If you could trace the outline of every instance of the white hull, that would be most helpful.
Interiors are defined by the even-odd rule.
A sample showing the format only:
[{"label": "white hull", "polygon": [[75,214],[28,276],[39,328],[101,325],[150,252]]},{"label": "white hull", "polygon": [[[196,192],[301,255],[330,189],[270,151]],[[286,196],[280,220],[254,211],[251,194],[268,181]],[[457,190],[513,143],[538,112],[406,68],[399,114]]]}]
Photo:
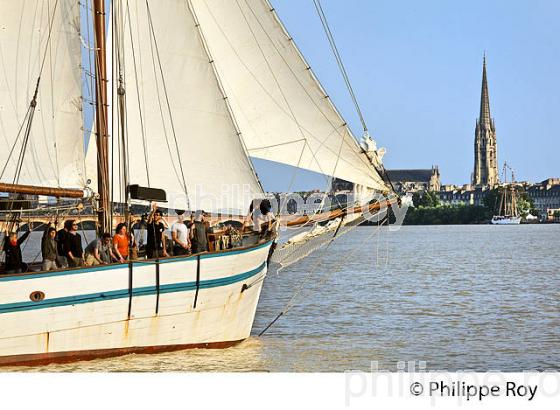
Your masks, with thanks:
[{"label": "white hull", "polygon": [[521,220],[521,217],[498,217],[494,216],[491,221],[492,224],[497,225],[516,225],[520,224]]},{"label": "white hull", "polygon": [[[154,261],[134,261],[131,270],[128,264],[108,265],[100,267],[31,274],[0,276],[0,364],[26,364],[106,356],[136,351],[154,351],[193,347],[224,347],[247,338],[250,334],[266,269],[266,262],[271,242],[256,247],[219,253],[165,259],[157,266]],[[31,301],[30,295],[37,291],[44,292],[44,300]]]}]

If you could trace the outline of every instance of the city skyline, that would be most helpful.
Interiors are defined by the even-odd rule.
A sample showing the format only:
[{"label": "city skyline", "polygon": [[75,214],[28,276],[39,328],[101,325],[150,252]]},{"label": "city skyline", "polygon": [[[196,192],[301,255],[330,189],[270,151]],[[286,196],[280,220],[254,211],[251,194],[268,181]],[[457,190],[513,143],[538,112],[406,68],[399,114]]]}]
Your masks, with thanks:
[{"label": "city skyline", "polygon": [[[362,0],[342,3],[331,1],[322,2],[371,133],[381,147],[386,147],[385,166],[389,169],[427,168],[438,164],[444,184],[464,184],[470,182],[474,159],[472,145],[480,104],[481,64],[486,53],[492,113],[496,123],[498,146],[498,169],[506,160],[515,170],[519,180],[538,181],[560,175],[555,153],[560,149],[560,121],[555,114],[560,108],[560,84],[555,74],[560,68],[560,48],[554,38],[556,34],[555,21],[560,14],[560,5],[551,1],[527,2],[491,2],[474,1],[464,4],[437,1],[420,4],[410,1],[394,4],[387,2],[374,3]],[[329,94],[357,136],[361,137],[361,127],[311,2],[286,1],[274,3],[288,29]],[[283,183],[279,176],[263,176],[263,182],[268,189],[281,191]],[[297,173],[301,184],[323,186],[324,178]],[[277,169],[275,165],[256,161],[257,170]]]}]

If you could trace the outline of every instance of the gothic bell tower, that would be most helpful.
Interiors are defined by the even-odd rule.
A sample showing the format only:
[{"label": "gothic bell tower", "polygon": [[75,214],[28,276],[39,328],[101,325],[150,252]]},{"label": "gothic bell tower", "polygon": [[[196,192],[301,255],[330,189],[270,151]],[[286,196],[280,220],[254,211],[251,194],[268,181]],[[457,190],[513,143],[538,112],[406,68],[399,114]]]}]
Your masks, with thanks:
[{"label": "gothic bell tower", "polygon": [[486,186],[492,187],[498,184],[497,153],[497,146],[494,121],[491,117],[486,68],[486,60],[484,55],[483,62],[482,85],[481,95],[480,114],[476,122],[475,135],[475,142],[474,146],[475,158],[474,170],[472,180],[473,185]]}]

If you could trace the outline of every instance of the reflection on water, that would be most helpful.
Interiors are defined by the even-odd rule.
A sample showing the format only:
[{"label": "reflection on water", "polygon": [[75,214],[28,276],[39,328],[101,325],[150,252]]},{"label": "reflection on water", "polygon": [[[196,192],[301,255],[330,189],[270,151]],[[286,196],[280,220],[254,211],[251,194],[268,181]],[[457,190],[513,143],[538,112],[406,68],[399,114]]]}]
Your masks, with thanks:
[{"label": "reflection on water", "polygon": [[[429,370],[521,371],[527,369],[560,370],[560,225],[485,226],[404,226],[399,232],[389,232],[386,227],[371,237],[373,227],[360,227],[332,244],[327,252],[318,252],[278,274],[270,274],[265,283],[253,331],[254,336],[232,348],[220,350],[198,349],[153,355],[130,355],[116,358],[19,370],[49,371],[341,371],[353,369],[370,370],[372,360],[382,369],[396,371],[398,361],[425,361]],[[318,268],[295,307],[261,338],[256,336],[282,308],[304,277],[319,262]],[[356,246],[358,251],[350,260],[345,258]]]},{"label": "reflection on water", "polygon": [[17,367],[7,368],[5,370],[47,372],[95,372],[116,371],[137,372],[135,371],[165,372],[190,371],[188,372],[207,371],[258,372],[265,372],[269,370],[264,362],[262,354],[263,340],[252,337],[228,349],[195,349],[151,355],[143,354],[131,354],[119,357],[64,364],[52,364],[47,366],[31,367]]}]

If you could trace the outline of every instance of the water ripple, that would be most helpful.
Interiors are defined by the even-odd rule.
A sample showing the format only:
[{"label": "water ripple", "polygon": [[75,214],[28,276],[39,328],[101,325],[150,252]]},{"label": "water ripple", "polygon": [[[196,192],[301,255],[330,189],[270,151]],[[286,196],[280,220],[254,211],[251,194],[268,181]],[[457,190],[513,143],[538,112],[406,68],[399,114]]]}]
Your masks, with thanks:
[{"label": "water ripple", "polygon": [[[367,243],[363,243],[375,227],[360,227],[331,245],[327,253],[319,252],[277,275],[271,273],[265,283],[254,327],[255,335],[279,312],[313,265],[322,261],[304,296],[289,314],[284,317],[262,338],[254,336],[237,346],[223,350],[194,350],[153,355],[136,355],[64,365],[54,365],[32,369],[38,371],[284,371],[291,372],[369,370],[374,360],[380,369],[396,371],[398,361],[425,361],[428,369],[453,371],[464,370],[484,371],[488,370],[519,371],[530,369],[560,371],[560,262],[557,255],[560,248],[560,225],[489,226],[410,226],[393,233],[385,229]],[[362,247],[339,271],[334,269],[355,246]]]}]

